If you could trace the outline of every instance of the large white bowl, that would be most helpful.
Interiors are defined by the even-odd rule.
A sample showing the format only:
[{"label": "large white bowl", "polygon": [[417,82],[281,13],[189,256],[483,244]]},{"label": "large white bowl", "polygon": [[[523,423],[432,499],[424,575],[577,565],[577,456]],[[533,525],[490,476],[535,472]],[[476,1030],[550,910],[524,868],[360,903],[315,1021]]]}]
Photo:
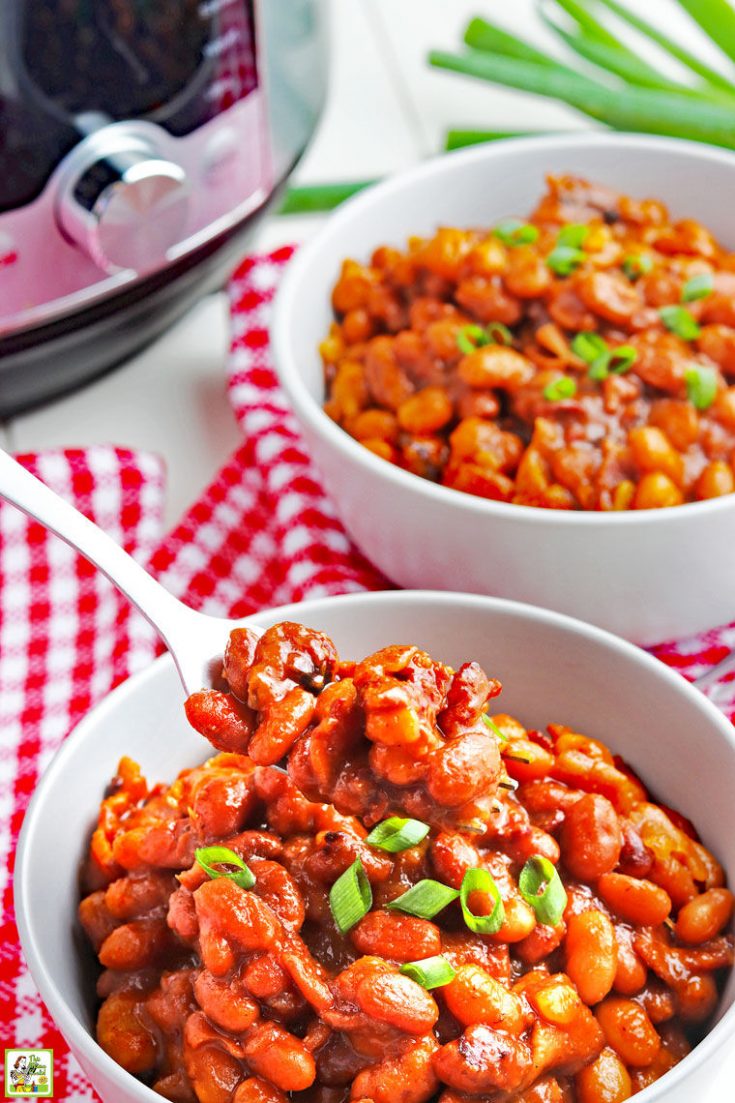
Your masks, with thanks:
[{"label": "large white bowl", "polygon": [[646,136],[585,134],[509,141],[441,156],[373,188],[345,204],[290,264],[277,300],[273,333],[275,358],[281,380],[348,531],[369,559],[401,586],[468,590],[530,602],[580,617],[645,645],[708,628],[735,618],[735,495],[671,509],[606,513],[552,511],[485,500],[426,481],[379,458],[352,439],[323,413],[324,381],[317,349],[331,322],[330,294],[344,257],[366,260],[380,243],[403,245],[410,234],[431,234],[439,225],[490,226],[503,216],[528,214],[541,195],[546,173],[572,173],[603,182],[636,196],[660,196],[677,216],[697,217],[731,248],[735,248],[732,207],[735,190],[735,155],[699,144]]},{"label": "large white bowl", "polygon": [[[535,727],[555,719],[606,741],[630,761],[663,799],[690,817],[735,882],[735,833],[732,829],[732,794],[735,789],[735,732],[719,711],[680,677],[639,649],[595,628],[556,614],[496,599],[444,593],[388,592],[308,602],[258,615],[261,624],[292,618],[330,633],[344,657],[361,657],[390,642],[415,642],[452,665],[474,657],[505,684],[500,706]],[[209,748],[184,720],[182,691],[171,661],[165,657],[112,693],[80,723],[44,774],[25,817],[18,854],[15,885],[18,920],[23,948],[35,981],[58,1026],[105,1103],[153,1103],[161,1098],[116,1065],[94,1041],[94,966],[77,923],[78,869],[105,787],[123,753],[139,761],[149,780],[171,780],[180,769],[203,761]],[[686,1103],[704,1097],[735,1033],[735,977],[728,979],[716,1025],[689,1057],[638,1098],[641,1103]]]}]

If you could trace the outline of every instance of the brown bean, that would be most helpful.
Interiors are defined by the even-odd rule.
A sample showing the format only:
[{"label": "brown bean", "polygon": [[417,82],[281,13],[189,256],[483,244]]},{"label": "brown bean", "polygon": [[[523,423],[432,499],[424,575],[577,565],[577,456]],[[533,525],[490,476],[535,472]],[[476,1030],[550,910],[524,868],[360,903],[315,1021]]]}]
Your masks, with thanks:
[{"label": "brown bean", "polygon": [[485,970],[475,965],[464,965],[458,969],[453,980],[441,991],[447,1007],[458,1022],[465,1026],[481,1023],[499,1028],[511,1034],[520,1034],[525,1026],[525,1016],[522,1001]]},{"label": "brown bean", "polygon": [[458,1090],[473,1095],[485,1095],[496,1089],[513,1092],[522,1084],[532,1067],[531,1051],[525,1043],[502,1032],[480,1024],[468,1026],[460,1038],[441,1047],[434,1057],[434,1068],[441,1081]]},{"label": "brown bean", "polygon": [[426,1103],[436,1092],[439,1087],[439,1082],[433,1067],[432,1059],[439,1046],[432,1034],[416,1041],[411,1047],[398,1055],[388,1055],[382,1060],[359,1073],[353,1081],[350,1098],[354,1101],[361,1100],[372,1103]]},{"label": "brown bean", "polygon": [[302,1091],[310,1087],[316,1078],[316,1066],[312,1055],[300,1039],[291,1034],[278,1024],[263,1022],[246,1039],[243,1048],[246,1061],[256,1074],[273,1083],[276,1087],[285,1092]]},{"label": "brown bean", "polygon": [[387,960],[404,963],[441,954],[441,938],[439,928],[428,920],[389,911],[373,911],[364,917],[350,932],[350,937],[356,949],[363,954],[380,956]]},{"label": "brown bean", "polygon": [[594,1061],[579,1072],[574,1079],[578,1103],[623,1103],[631,1097],[633,1090],[630,1077],[625,1066],[613,1049],[607,1047]]},{"label": "brown bean", "polygon": [[566,814],[560,837],[563,860],[572,875],[582,881],[593,882],[616,866],[620,856],[623,838],[617,814],[614,807],[609,800],[599,794],[589,793],[572,806]]},{"label": "brown bean", "polygon": [[617,968],[617,947],[613,925],[605,912],[595,909],[570,916],[567,922],[567,934],[565,943],[566,957],[566,970],[570,978],[574,982],[581,997],[589,1005],[594,1005],[606,997],[613,986]]},{"label": "brown bean", "polygon": [[676,923],[676,935],[681,941],[691,944],[696,944],[708,941],[720,933],[727,925],[732,917],[735,900],[731,892],[723,888],[712,888],[691,900],[681,908]]},{"label": "brown bean", "polygon": [[139,1075],[154,1067],[157,1056],[157,1047],[151,1031],[143,1024],[140,994],[132,991],[114,993],[101,1005],[97,1021],[97,1039],[101,1047],[112,1057],[115,1062],[134,1075]]},{"label": "brown bean", "polygon": [[618,997],[610,997],[596,1008],[595,1014],[609,1044],[626,1064],[633,1067],[644,1067],[654,1060],[661,1046],[661,1039],[643,1008],[638,1003]]},{"label": "brown bean", "polygon": [[623,874],[611,872],[603,875],[598,881],[597,890],[603,901],[624,920],[635,924],[655,926],[663,922],[670,915],[672,904],[671,899],[666,891],[649,880],[634,878]]}]

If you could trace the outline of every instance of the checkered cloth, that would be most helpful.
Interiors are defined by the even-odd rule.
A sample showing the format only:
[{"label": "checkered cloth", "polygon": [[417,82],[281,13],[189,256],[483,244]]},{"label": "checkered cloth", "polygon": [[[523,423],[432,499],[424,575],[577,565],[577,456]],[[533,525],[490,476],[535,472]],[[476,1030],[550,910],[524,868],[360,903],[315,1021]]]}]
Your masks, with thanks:
[{"label": "checkered cloth", "polygon": [[[165,482],[162,461],[151,455],[108,446],[20,457],[22,463],[106,530],[191,606],[214,614],[240,616],[265,606],[331,594],[386,587],[387,583],[352,547],[319,483],[270,365],[267,330],[274,289],[292,250],[282,249],[268,256],[247,258],[231,280],[232,344],[229,371],[229,393],[245,442],[173,532],[160,539]],[[64,1044],[37,993],[21,955],[13,919],[12,856],[23,814],[38,778],[68,731],[116,683],[149,664],[158,647],[152,631],[103,578],[60,541],[4,503],[0,509],[0,1019],[2,1046],[52,1046],[55,1052],[55,1097],[58,1103],[88,1103],[97,1097]],[[734,625],[656,651],[658,656],[690,678],[700,674],[735,645]],[[735,721],[735,679],[720,688],[719,703]]]}]

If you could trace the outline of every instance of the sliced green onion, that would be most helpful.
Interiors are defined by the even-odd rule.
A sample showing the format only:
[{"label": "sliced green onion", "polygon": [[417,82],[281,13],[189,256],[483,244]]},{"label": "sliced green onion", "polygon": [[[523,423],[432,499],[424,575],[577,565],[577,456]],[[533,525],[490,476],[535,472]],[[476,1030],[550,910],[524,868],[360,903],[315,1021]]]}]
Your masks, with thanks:
[{"label": "sliced green onion", "polygon": [[457,332],[456,341],[458,347],[464,355],[468,355],[480,348],[492,344],[499,344],[510,346],[513,341],[513,336],[510,330],[502,323],[494,321],[489,323],[485,329],[475,324],[470,324],[463,327]]},{"label": "sliced green onion", "polygon": [[477,349],[490,343],[488,335],[484,329],[480,326],[475,324],[471,324],[463,327],[457,332],[456,339],[457,346],[464,355],[469,355]]},{"label": "sliced green onion", "polygon": [[539,229],[535,226],[519,219],[509,218],[499,223],[493,231],[502,243],[510,247],[533,243],[539,238]]},{"label": "sliced green onion", "polygon": [[491,342],[492,343],[510,346],[513,340],[513,336],[510,330],[503,323],[496,321],[491,321],[486,328],[486,332]]},{"label": "sliced green onion", "polygon": [[622,264],[623,270],[628,279],[634,282],[642,276],[647,274],[653,269],[653,260],[648,254],[629,254],[624,259]]},{"label": "sliced green onion", "polygon": [[571,343],[571,347],[575,354],[587,363],[591,364],[601,356],[607,353],[609,349],[607,343],[598,333],[591,331],[582,331],[575,336]]},{"label": "sliced green onion", "polygon": [[557,245],[546,258],[546,265],[556,274],[562,276],[569,276],[585,261],[586,255],[581,249],[564,245]]},{"label": "sliced green onion", "polygon": [[659,308],[659,315],[663,323],[668,330],[685,340],[693,340],[701,334],[700,326],[692,315],[685,307],[677,305],[670,305]]},{"label": "sliced green onion", "polygon": [[375,826],[367,837],[366,842],[374,846],[391,853],[399,853],[422,842],[429,832],[429,825],[415,819],[395,817],[390,817]]},{"label": "sliced green onion", "polygon": [[329,895],[330,909],[340,933],[344,934],[348,931],[368,913],[372,905],[372,890],[359,857],[337,880],[332,886]]},{"label": "sliced green onion", "polygon": [[482,719],[486,726],[494,733],[501,743],[505,743],[508,742],[508,738],[489,716],[486,714],[482,714]]},{"label": "sliced green onion", "polygon": [[391,910],[397,910],[412,915],[427,919],[431,919],[459,896],[459,892],[437,881],[423,878],[399,897],[388,903],[386,907]]},{"label": "sliced green onion", "polygon": [[560,376],[547,384],[544,389],[543,394],[548,401],[554,402],[573,397],[576,393],[577,387],[576,381],[571,376]]},{"label": "sliced green onion", "polygon": [[421,960],[406,963],[400,967],[399,972],[415,981],[425,989],[431,989],[448,985],[454,978],[456,972],[448,960],[441,954]]},{"label": "sliced green onion", "polygon": [[608,363],[608,369],[611,374],[623,374],[630,370],[637,359],[638,354],[636,349],[630,345],[621,345],[611,351]]},{"label": "sliced green onion", "polygon": [[698,410],[705,410],[709,408],[716,398],[718,386],[717,374],[714,369],[701,365],[692,364],[685,372],[685,379],[688,398]]},{"label": "sliced green onion", "polygon": [[596,358],[590,366],[588,374],[591,379],[598,381],[604,380],[611,374],[624,374],[630,369],[637,359],[637,351],[632,345],[621,345],[614,349],[610,349]]},{"label": "sliced green onion", "polygon": [[[479,868],[470,868],[464,875],[460,891],[460,903],[465,924],[473,932],[483,934],[492,934],[497,932],[504,922],[505,914],[503,903],[495,881],[487,870]],[[481,892],[489,896],[493,902],[493,907],[491,913],[478,915],[471,911],[468,901],[469,897],[472,892]]]},{"label": "sliced green onion", "polygon": [[567,246],[579,249],[583,246],[589,234],[589,226],[579,223],[570,223],[562,227],[557,234],[556,244],[562,246]]},{"label": "sliced green onion", "polygon": [[711,294],[714,288],[714,280],[712,272],[704,272],[690,278],[684,285],[681,296],[681,301],[685,303],[694,301],[705,298]]},{"label": "sliced green onion", "polygon": [[[215,879],[224,877],[231,880],[243,889],[250,889],[255,883],[255,877],[241,857],[229,848],[222,846],[213,846],[195,849],[195,860],[211,879]],[[222,865],[235,866],[236,870],[226,870],[215,868]]]},{"label": "sliced green onion", "polygon": [[520,875],[518,885],[521,894],[528,904],[533,908],[540,923],[550,926],[556,926],[562,918],[567,902],[567,895],[556,867],[546,858],[538,855],[529,859],[525,864]]}]

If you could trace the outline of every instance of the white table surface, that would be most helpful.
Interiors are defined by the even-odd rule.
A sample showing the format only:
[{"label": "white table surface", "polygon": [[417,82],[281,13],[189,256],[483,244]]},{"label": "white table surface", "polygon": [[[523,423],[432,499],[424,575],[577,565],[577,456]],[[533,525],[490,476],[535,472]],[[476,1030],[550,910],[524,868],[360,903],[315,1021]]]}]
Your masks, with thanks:
[{"label": "white table surface", "polygon": [[[331,0],[332,43],[330,95],[319,129],[295,176],[300,183],[372,178],[401,169],[441,149],[445,130],[453,126],[492,129],[579,129],[591,124],[574,111],[538,97],[496,88],[430,69],[424,59],[429,48],[453,49],[460,44],[462,29],[471,16],[482,13],[541,45],[556,48],[556,42],[535,17],[533,0]],[[152,450],[164,456],[170,476],[166,518],[173,524],[209,481],[238,443],[238,431],[225,396],[225,360],[228,341],[226,302],[221,293],[201,301],[170,331],[125,365],[77,393],[0,425],[0,442],[15,452],[49,447],[109,443]],[[270,217],[257,231],[253,247],[266,249],[307,239],[321,226],[323,216]],[[680,31],[690,48],[703,41],[673,0],[646,0],[645,5],[631,4],[672,33]],[[735,1052],[722,1072],[701,1097],[708,1103],[731,1103],[735,1098]]]}]

